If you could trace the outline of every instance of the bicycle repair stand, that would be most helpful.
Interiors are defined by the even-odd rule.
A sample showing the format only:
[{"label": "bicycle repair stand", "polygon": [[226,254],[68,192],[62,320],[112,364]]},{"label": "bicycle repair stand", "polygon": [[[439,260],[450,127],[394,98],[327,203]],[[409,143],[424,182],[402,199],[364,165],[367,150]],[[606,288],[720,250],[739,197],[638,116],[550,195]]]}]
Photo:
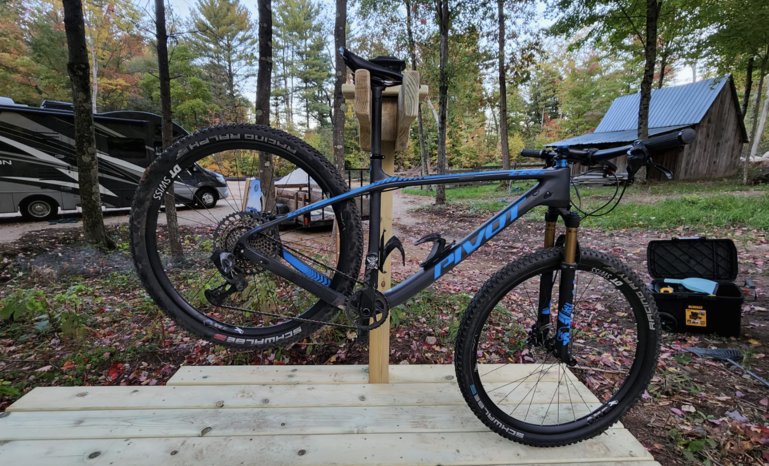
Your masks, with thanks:
[{"label": "bicycle repair stand", "polygon": [[[420,77],[418,71],[406,70],[403,74],[403,85],[387,88],[383,91],[382,99],[381,138],[382,142],[381,153],[384,157],[382,161],[382,169],[389,174],[393,174],[395,153],[407,149],[410,126],[417,116],[420,98],[424,98],[428,91],[427,86],[419,84]],[[353,109],[359,123],[359,137],[361,150],[371,151],[371,108],[372,98],[370,74],[368,70],[359,69],[355,73],[355,84],[343,84],[342,91],[345,98],[353,102]],[[389,340],[390,334],[389,315],[383,325],[369,333],[369,383],[389,383]],[[379,236],[385,235],[384,242],[392,235],[392,210],[393,204],[391,192],[383,192],[381,196],[380,229]],[[390,270],[390,260],[387,259],[378,280],[378,291],[389,289],[391,285]]]}]

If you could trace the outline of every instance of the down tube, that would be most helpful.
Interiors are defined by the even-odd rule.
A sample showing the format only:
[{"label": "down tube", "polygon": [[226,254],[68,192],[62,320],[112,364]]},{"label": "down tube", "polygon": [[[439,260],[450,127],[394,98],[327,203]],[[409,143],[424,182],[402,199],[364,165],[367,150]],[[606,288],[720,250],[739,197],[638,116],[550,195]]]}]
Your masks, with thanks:
[{"label": "down tube", "polygon": [[543,194],[540,182],[504,209],[488,220],[477,229],[461,240],[457,245],[450,249],[440,261],[431,267],[413,275],[384,293],[390,306],[393,307],[401,304],[420,291],[426,288],[443,276],[488,241],[527,212],[532,208],[547,202],[542,198]]}]

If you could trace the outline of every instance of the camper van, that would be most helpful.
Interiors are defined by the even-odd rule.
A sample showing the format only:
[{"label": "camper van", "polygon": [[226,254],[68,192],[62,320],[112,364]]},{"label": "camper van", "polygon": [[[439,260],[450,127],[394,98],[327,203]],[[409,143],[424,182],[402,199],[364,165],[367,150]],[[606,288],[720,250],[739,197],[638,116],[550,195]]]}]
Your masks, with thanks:
[{"label": "camper van", "polygon": [[[57,217],[59,210],[74,210],[79,204],[78,174],[74,149],[74,125],[72,103],[45,100],[39,108],[16,104],[9,98],[0,97],[0,213],[20,212],[25,218],[39,220]],[[161,151],[161,118],[152,113],[129,111],[116,111],[94,115],[101,199],[105,207],[117,208],[130,206],[139,181],[146,167]],[[225,178],[220,174],[196,165],[182,173],[173,187],[178,203],[210,208],[229,195]],[[174,124],[174,140],[188,133],[179,126]]]}]

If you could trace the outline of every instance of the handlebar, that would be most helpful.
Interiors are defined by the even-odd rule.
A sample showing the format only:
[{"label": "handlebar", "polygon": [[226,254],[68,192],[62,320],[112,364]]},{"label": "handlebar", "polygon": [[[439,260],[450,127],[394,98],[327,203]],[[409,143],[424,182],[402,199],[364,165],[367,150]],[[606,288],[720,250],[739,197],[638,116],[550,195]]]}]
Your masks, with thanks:
[{"label": "handlebar", "polygon": [[636,151],[660,152],[691,143],[696,136],[696,131],[690,128],[685,128],[679,131],[652,137],[642,141],[638,140],[632,144],[619,147],[598,150],[594,149],[583,150],[566,147],[556,147],[541,150],[523,149],[519,155],[525,157],[537,158],[549,161],[558,158],[564,158],[570,161],[593,165]]},{"label": "handlebar", "polygon": [[548,151],[544,150],[524,149],[520,152],[520,155],[524,157],[539,158],[545,158]]}]

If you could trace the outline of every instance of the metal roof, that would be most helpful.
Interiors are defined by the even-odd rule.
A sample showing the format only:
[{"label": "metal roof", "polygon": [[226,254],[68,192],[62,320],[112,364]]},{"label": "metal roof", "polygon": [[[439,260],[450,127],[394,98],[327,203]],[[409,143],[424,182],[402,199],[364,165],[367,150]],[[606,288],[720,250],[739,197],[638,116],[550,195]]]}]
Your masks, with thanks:
[{"label": "metal roof", "polygon": [[[552,143],[548,146],[575,146],[609,144],[624,143],[629,143],[635,141],[638,135],[637,129],[630,130],[606,132],[598,132],[586,134]],[[680,125],[676,126],[671,126],[649,129],[649,135],[652,136],[669,132],[686,127],[688,125]]]},{"label": "metal roof", "polygon": [[[732,79],[728,76],[703,80],[694,83],[652,90],[649,119],[649,134],[653,135],[668,132],[679,128],[698,125],[703,119],[724,87],[728,86],[733,98],[736,112],[740,113],[739,102]],[[630,142],[637,139],[638,113],[640,94],[636,93],[619,97],[613,101],[609,109],[593,133],[567,139],[549,144],[554,146],[567,145],[608,144],[615,143]],[[743,141],[747,141],[747,133],[739,117]]]},{"label": "metal roof", "polygon": [[[723,76],[722,78],[709,79],[685,85],[673,86],[652,91],[649,116],[649,128],[681,125],[694,125],[699,123],[703,118],[728,80]],[[602,132],[619,131],[637,129],[638,125],[638,113],[640,98],[640,93],[617,97],[594,132]]]}]

